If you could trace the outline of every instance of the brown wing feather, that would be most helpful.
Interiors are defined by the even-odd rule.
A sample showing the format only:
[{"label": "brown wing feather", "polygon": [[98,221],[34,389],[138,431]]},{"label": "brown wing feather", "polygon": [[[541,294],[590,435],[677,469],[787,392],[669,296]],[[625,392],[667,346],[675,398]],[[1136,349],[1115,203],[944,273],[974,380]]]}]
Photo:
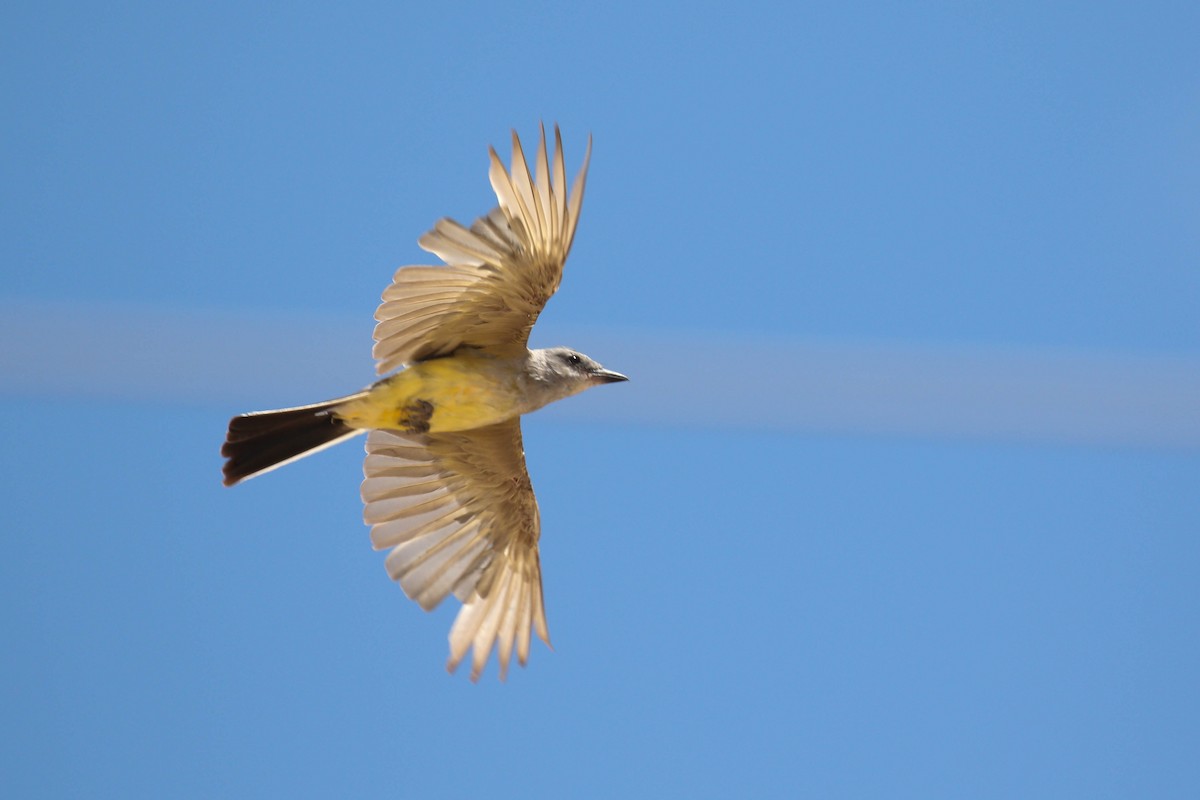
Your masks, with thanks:
[{"label": "brown wing feather", "polygon": [[590,137],[583,164],[568,194],[561,136],[556,126],[553,165],[547,154],[545,132],[542,128],[535,164],[536,178],[531,174],[518,138],[514,131],[512,169],[507,172],[493,148],[490,152],[489,177],[500,206],[467,228],[452,220],[442,219],[418,241],[422,248],[442,258],[446,267],[413,266],[399,268],[377,311],[374,351],[380,375],[409,363],[450,353],[464,345],[501,352],[514,352],[524,349],[536,318],[560,284],[564,264],[571,247],[580,212],[591,148]]},{"label": "brown wing feather", "polygon": [[525,465],[519,420],[515,419],[466,432],[420,435],[378,430],[369,433],[362,489],[365,516],[376,549],[392,548],[387,558],[388,573],[399,582],[407,595],[429,610],[454,593],[464,604],[450,632],[449,670],[453,671],[473,647],[472,680],[478,679],[493,648],[497,646],[501,678],[506,675],[514,645],[521,665],[527,662],[532,629],[549,645],[542,595],[538,547],[540,528],[537,506]]}]

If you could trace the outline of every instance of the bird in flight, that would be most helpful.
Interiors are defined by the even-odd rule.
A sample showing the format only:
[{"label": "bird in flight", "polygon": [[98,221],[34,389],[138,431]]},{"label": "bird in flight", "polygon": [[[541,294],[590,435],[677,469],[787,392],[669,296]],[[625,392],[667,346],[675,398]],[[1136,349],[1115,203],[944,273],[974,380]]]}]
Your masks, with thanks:
[{"label": "bird in flight", "polygon": [[444,217],[418,243],[446,263],[440,266],[404,266],[397,271],[377,310],[373,353],[381,379],[356,394],[311,405],[239,415],[231,419],[222,452],[226,487],[367,431],[362,495],[374,548],[390,550],[385,566],[407,595],[429,611],[453,593],[463,604],[449,633],[451,673],[472,649],[472,681],[477,681],[494,647],[504,679],[514,647],[521,666],[527,663],[532,630],[549,645],[538,551],[540,516],[524,460],[520,416],[596,385],[628,380],[581,353],[562,347],[529,350],[528,336],[542,308],[558,288],[579,218],[591,149],[591,138],[580,171],[568,193],[561,136],[556,126],[554,156],[549,159],[543,127],[532,173],[515,131],[510,171],[491,147],[489,177],[499,205],[468,228]]}]

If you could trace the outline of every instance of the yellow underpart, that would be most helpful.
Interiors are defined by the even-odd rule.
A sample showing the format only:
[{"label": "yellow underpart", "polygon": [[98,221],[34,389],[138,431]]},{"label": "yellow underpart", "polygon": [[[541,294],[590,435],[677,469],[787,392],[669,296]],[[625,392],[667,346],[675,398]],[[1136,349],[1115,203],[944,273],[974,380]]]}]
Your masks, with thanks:
[{"label": "yellow underpart", "polygon": [[336,416],[353,427],[364,429],[393,429],[417,432],[446,432],[472,429],[509,419],[520,412],[519,390],[515,377],[516,365],[507,360],[489,358],[468,350],[454,356],[417,363],[371,387],[365,394],[356,397],[337,409]]}]

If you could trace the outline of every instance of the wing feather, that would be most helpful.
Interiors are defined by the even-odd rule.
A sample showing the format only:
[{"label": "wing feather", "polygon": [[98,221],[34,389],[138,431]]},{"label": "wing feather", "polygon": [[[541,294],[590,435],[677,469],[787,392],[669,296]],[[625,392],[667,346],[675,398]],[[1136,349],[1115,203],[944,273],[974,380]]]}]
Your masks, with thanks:
[{"label": "wing feather", "polygon": [[591,137],[581,170],[568,192],[560,131],[555,126],[555,153],[549,156],[543,127],[532,171],[514,131],[511,169],[506,170],[495,150],[489,148],[489,179],[499,205],[468,227],[444,218],[418,240],[421,247],[443,259],[445,266],[403,266],[396,273],[376,313],[374,354],[378,373],[386,373],[405,364],[447,354],[464,345],[511,354],[525,348],[534,321],[561,282],[563,266],[571,247],[581,208],[591,148]]},{"label": "wing feather", "polygon": [[428,610],[452,594],[464,602],[450,632],[449,670],[453,671],[472,650],[472,679],[477,681],[493,648],[497,652],[501,677],[505,677],[514,649],[522,666],[527,662],[532,631],[549,644],[542,599],[538,544],[540,526],[536,503],[525,467],[519,421],[515,419],[466,432],[416,435],[384,430],[369,432],[362,488],[365,521],[372,526],[372,542],[376,549],[391,548],[385,563],[390,576],[399,582],[407,595]]},{"label": "wing feather", "polygon": [[448,265],[476,267],[487,264],[497,267],[502,266],[504,253],[497,251],[489,242],[452,219],[444,218],[436,223],[434,229],[426,233],[417,242],[424,249],[442,258]]},{"label": "wing feather", "polygon": [[518,137],[515,130],[512,134],[512,166],[510,172],[510,182],[516,191],[522,224],[532,244],[536,245],[542,243],[544,232],[539,220],[532,177]]},{"label": "wing feather", "polygon": [[[567,203],[568,191],[566,183],[566,173],[560,132],[556,125],[555,132],[556,151],[554,161],[553,188],[553,199],[557,200],[556,230],[559,237],[556,241],[559,247],[562,248],[562,238],[567,218]],[[589,157],[590,155],[590,137],[589,139]]]},{"label": "wing feather", "polygon": [[[549,234],[557,237],[556,215],[553,212],[552,186],[550,181],[544,125],[540,129],[540,135],[536,159],[536,168],[534,184],[537,190],[539,215],[543,228],[543,236]],[[555,238],[551,246],[557,247],[557,238]]]},{"label": "wing feather", "polygon": [[581,210],[586,182],[586,176],[589,165],[593,139],[589,136],[587,148],[582,166],[571,188],[564,221],[563,233],[565,237],[563,244],[568,250],[573,239]]},{"label": "wing feather", "polygon": [[486,215],[476,220],[472,225],[471,230],[497,249],[507,251],[521,247],[521,241],[513,232],[502,209],[498,207],[493,209]]}]

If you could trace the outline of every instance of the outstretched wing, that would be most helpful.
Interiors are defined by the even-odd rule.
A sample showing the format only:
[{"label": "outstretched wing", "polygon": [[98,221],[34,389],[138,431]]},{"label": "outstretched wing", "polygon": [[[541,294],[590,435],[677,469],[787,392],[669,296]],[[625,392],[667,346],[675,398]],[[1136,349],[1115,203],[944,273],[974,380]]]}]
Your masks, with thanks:
[{"label": "outstretched wing", "polygon": [[531,174],[518,138],[513,132],[512,171],[506,171],[494,149],[489,148],[491,162],[489,178],[500,205],[468,228],[445,217],[418,241],[422,248],[440,257],[447,266],[410,266],[399,268],[377,311],[373,353],[380,375],[405,364],[451,353],[463,344],[499,352],[524,350],[532,326],[546,302],[558,288],[580,214],[591,147],[590,137],[583,165],[568,195],[561,137],[556,126],[553,170],[547,156],[545,132],[542,128],[535,166],[535,174]]},{"label": "outstretched wing", "polygon": [[538,548],[540,528],[538,509],[525,465],[519,419],[515,419],[465,432],[416,435],[387,430],[372,430],[367,438],[362,495],[365,505],[364,515],[375,549],[391,548],[386,563],[390,576],[399,582],[407,595],[429,611],[452,593],[464,603],[451,630],[448,668],[453,671],[473,646],[472,680],[478,680],[493,647],[497,647],[502,680],[506,675],[514,643],[521,666],[527,663],[532,629],[549,645],[549,637],[543,605]]}]

